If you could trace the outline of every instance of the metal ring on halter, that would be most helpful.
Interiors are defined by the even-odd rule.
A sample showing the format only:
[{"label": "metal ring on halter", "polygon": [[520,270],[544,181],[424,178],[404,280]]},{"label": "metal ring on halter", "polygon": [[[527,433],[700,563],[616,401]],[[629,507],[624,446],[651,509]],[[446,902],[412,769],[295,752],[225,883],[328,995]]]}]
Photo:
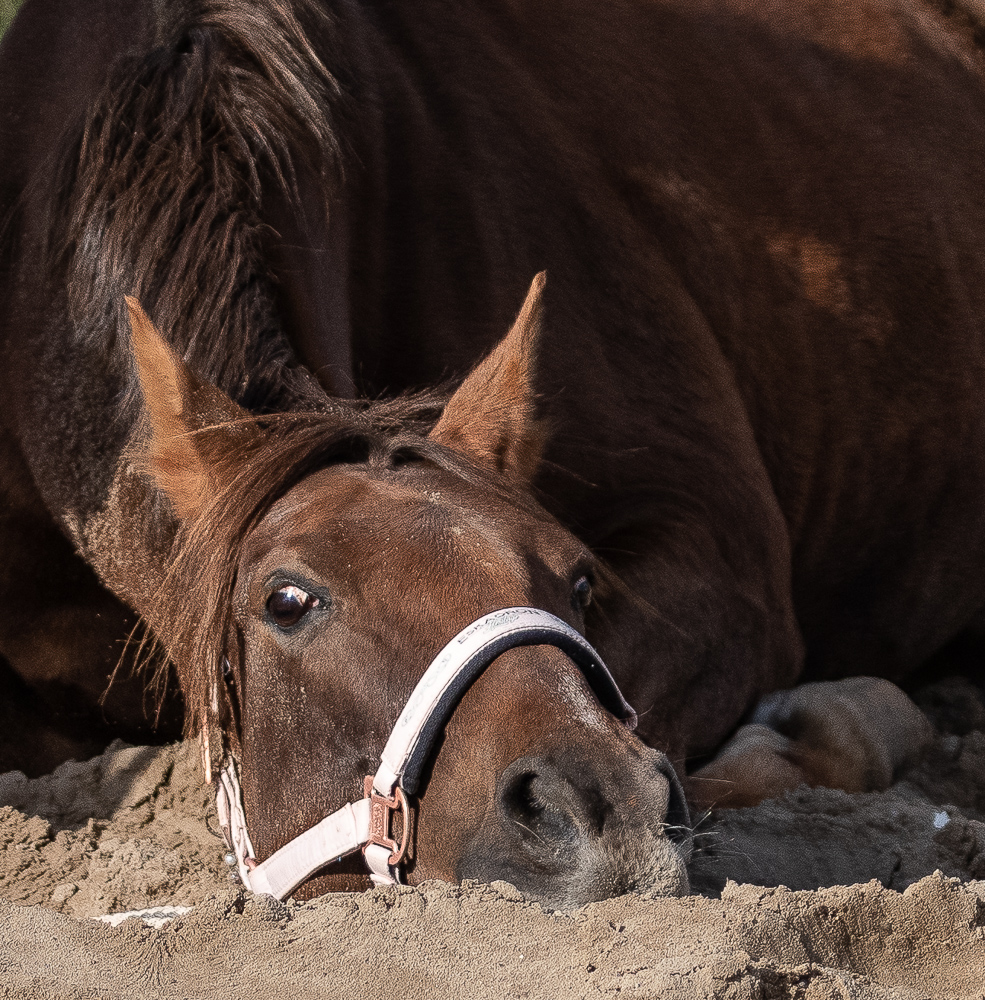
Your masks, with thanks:
[{"label": "metal ring on halter", "polygon": [[[413,827],[413,811],[403,790],[399,785],[394,790],[394,795],[388,798],[377,793],[373,788],[374,776],[369,774],[364,780],[364,795],[371,801],[371,811],[369,841],[364,849],[374,844],[387,848],[392,852],[387,860],[390,867],[396,867],[408,859]],[[400,843],[393,836],[393,817],[402,812],[402,827]]]}]

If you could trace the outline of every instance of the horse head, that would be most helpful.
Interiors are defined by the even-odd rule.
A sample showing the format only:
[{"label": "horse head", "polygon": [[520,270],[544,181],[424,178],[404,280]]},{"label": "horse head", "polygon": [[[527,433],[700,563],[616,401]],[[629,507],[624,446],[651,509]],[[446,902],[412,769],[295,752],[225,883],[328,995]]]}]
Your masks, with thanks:
[{"label": "horse head", "polygon": [[[151,623],[181,675],[190,731],[209,735],[207,765],[218,769],[226,752],[238,761],[246,823],[256,859],[267,858],[362,792],[401,711],[434,655],[457,633],[491,612],[512,607],[541,609],[580,633],[599,566],[584,545],[539,506],[529,489],[540,455],[541,430],[534,417],[533,374],[541,313],[539,276],[513,329],[444,404],[433,395],[370,403],[327,402],[323,412],[252,416],[213,386],[201,382],[168,346],[134,300],[129,300],[135,361],[144,399],[143,463],[154,484],[169,499],[181,528]],[[504,879],[556,908],[639,889],[675,894],[686,891],[690,840],[681,788],[665,755],[644,745],[600,700],[584,672],[555,644],[507,647],[467,686],[443,723],[418,779],[413,847],[405,866],[407,879]],[[359,855],[326,867],[303,887],[303,895],[367,885]]]}]

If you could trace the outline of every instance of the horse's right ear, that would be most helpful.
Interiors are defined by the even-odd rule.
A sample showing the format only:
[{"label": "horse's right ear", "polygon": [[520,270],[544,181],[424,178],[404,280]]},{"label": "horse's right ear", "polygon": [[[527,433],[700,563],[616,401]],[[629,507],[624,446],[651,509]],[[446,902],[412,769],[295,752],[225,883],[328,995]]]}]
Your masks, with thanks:
[{"label": "horse's right ear", "polygon": [[220,454],[210,455],[217,446],[216,434],[202,435],[201,430],[244,418],[249,414],[216,387],[201,381],[168,344],[135,298],[127,295],[126,300],[132,333],[132,351],[142,392],[149,433],[144,445],[146,468],[158,488],[169,498],[179,519],[186,522],[195,520],[220,487]]}]

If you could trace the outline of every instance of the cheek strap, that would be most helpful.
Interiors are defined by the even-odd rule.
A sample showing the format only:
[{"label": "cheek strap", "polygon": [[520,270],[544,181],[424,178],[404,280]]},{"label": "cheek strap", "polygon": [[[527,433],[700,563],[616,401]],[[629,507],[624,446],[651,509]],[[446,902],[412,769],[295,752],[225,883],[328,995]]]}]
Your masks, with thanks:
[{"label": "cheek strap", "polygon": [[[508,649],[532,645],[549,645],[563,650],[581,670],[602,705],[630,728],[635,728],[637,717],[594,648],[577,631],[547,611],[526,607],[507,608],[481,617],[461,631],[435,657],[416,686],[393,729],[382,754],[380,767],[372,778],[366,778],[365,798],[349,803],[285,845],[264,862],[257,863],[247,830],[236,761],[230,759],[221,770],[216,801],[219,822],[243,884],[256,892],[265,892],[283,899],[320,868],[362,848],[373,881],[381,885],[399,882],[411,835],[412,817],[407,797],[417,792],[421,772],[431,755],[438,736],[463,694],[489,664]],[[403,830],[399,845],[393,836],[392,819],[402,812]]]}]

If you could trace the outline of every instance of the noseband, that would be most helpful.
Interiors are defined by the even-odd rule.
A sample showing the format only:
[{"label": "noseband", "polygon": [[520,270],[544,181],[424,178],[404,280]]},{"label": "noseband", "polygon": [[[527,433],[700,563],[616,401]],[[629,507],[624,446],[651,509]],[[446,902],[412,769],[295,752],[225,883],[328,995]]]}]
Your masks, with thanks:
[{"label": "noseband", "polygon": [[[401,867],[407,856],[412,830],[412,815],[408,798],[417,792],[420,776],[441,731],[462,695],[490,663],[509,649],[532,645],[549,645],[561,649],[579,667],[602,705],[632,729],[638,719],[596,651],[579,633],[553,614],[530,607],[507,608],[481,617],[456,635],[435,657],[413,691],[389,737],[376,774],[365,779],[363,798],[342,807],[279,849],[264,862],[258,863],[248,834],[236,761],[229,759],[220,772],[216,795],[219,824],[230,850],[226,861],[235,866],[245,887],[283,899],[319,869],[361,849],[375,884],[393,884],[401,881]],[[393,816],[402,812],[402,829],[399,843],[393,835]]]}]

